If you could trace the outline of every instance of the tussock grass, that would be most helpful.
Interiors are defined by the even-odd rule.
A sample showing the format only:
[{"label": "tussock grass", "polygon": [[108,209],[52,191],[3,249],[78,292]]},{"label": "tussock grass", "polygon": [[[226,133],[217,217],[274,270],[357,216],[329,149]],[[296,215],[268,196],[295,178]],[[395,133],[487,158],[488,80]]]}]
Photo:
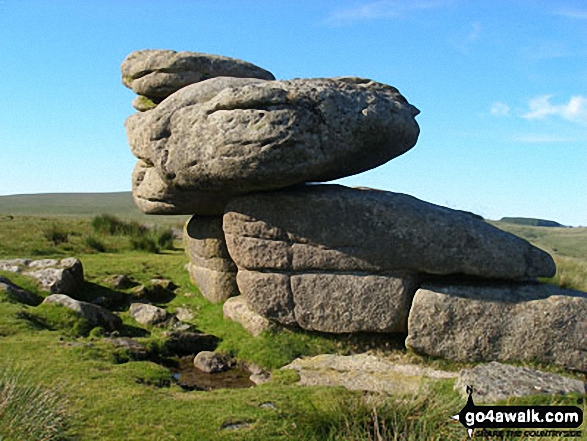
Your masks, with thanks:
[{"label": "tussock grass", "polygon": [[587,261],[571,257],[555,256],[554,259],[557,267],[557,271],[554,277],[549,279],[544,279],[546,282],[563,288],[583,291],[587,291]]},{"label": "tussock grass", "polygon": [[68,407],[60,386],[44,387],[31,378],[26,370],[12,367],[0,366],[0,439],[15,440],[44,440],[48,441],[64,439],[68,418]]}]

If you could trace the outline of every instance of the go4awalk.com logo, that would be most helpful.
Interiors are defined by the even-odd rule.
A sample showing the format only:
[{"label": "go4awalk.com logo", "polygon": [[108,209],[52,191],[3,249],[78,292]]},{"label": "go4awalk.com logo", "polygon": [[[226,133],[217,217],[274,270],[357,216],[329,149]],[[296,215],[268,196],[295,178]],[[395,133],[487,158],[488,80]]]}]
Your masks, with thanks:
[{"label": "go4awalk.com logo", "polygon": [[[512,436],[538,436],[581,437],[581,431],[566,430],[562,431],[557,429],[575,429],[580,427],[583,421],[583,411],[579,407],[573,406],[478,406],[474,404],[472,396],[473,391],[472,387],[467,386],[468,401],[459,413],[451,417],[459,422],[467,429],[470,440],[475,429],[509,429]],[[541,429],[540,431],[527,429]],[[524,430],[512,430],[514,429],[526,429]],[[480,433],[486,436],[487,433]]]}]

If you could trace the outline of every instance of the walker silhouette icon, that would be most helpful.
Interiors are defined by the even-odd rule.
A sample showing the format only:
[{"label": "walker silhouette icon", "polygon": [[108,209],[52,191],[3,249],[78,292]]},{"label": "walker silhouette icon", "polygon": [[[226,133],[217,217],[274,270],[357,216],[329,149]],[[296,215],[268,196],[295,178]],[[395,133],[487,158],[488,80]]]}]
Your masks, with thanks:
[{"label": "walker silhouette icon", "polygon": [[466,415],[467,413],[472,412],[474,413],[476,408],[472,398],[473,388],[467,384],[466,391],[468,395],[467,403],[465,405],[458,414],[451,417],[460,422],[467,430],[469,439],[471,439],[473,434],[474,426],[474,421],[472,425],[467,424]]}]

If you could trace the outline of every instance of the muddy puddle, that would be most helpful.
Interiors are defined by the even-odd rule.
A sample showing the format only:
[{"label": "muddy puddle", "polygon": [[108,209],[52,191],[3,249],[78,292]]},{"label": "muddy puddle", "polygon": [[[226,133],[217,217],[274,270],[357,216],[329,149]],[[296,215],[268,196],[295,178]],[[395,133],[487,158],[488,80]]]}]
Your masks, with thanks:
[{"label": "muddy puddle", "polygon": [[224,372],[209,374],[196,369],[193,365],[193,356],[179,358],[177,365],[168,366],[179,386],[186,390],[208,391],[210,390],[230,388],[249,388],[256,385],[249,378],[251,374],[247,369],[241,366],[236,366]]}]

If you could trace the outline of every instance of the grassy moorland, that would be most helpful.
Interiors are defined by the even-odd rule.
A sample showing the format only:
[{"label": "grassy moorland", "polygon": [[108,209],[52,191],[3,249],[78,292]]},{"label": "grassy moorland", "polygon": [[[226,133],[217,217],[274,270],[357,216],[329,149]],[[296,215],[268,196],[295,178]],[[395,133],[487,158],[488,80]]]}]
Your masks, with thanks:
[{"label": "grassy moorland", "polygon": [[[273,370],[274,378],[270,383],[248,389],[223,389],[206,392],[184,390],[177,385],[168,369],[152,361],[134,359],[132,354],[109,343],[103,329],[90,327],[79,318],[58,306],[44,305],[33,307],[14,302],[5,292],[0,292],[0,439],[130,440],[464,440],[466,436],[464,428],[450,418],[466,401],[453,391],[451,379],[423,385],[421,392],[415,396],[392,395],[366,400],[364,394],[340,388],[295,386],[296,375],[276,369],[299,356],[338,352],[347,355],[376,345],[378,353],[446,369],[457,369],[461,366],[408,353],[401,349],[401,339],[386,336],[336,337],[290,330],[267,332],[256,338],[250,337],[238,324],[223,320],[221,306],[207,302],[190,282],[184,266],[187,262],[180,240],[171,242],[164,226],[136,230],[136,226],[110,231],[90,216],[25,216],[4,212],[0,204],[0,259],[14,258],[77,257],[83,262],[86,282],[75,298],[88,301],[101,297],[130,299],[134,295],[132,289],[115,289],[108,280],[115,274],[125,274],[139,283],[147,284],[155,277],[171,279],[178,287],[174,297],[158,304],[171,312],[182,306],[193,312],[192,326],[221,338],[217,351]],[[558,231],[536,227],[503,226],[522,229],[515,232],[554,252],[556,257],[578,263],[579,267],[567,266],[569,274],[579,274],[572,283],[584,286],[587,242],[587,229]],[[162,329],[137,324],[129,315],[123,300],[117,309],[124,323],[117,335],[133,337],[148,349],[152,359],[167,358]],[[576,405],[578,396],[548,397],[509,400],[513,403],[552,403]],[[22,275],[0,272],[4,276],[31,292],[46,296],[34,281]]]}]

